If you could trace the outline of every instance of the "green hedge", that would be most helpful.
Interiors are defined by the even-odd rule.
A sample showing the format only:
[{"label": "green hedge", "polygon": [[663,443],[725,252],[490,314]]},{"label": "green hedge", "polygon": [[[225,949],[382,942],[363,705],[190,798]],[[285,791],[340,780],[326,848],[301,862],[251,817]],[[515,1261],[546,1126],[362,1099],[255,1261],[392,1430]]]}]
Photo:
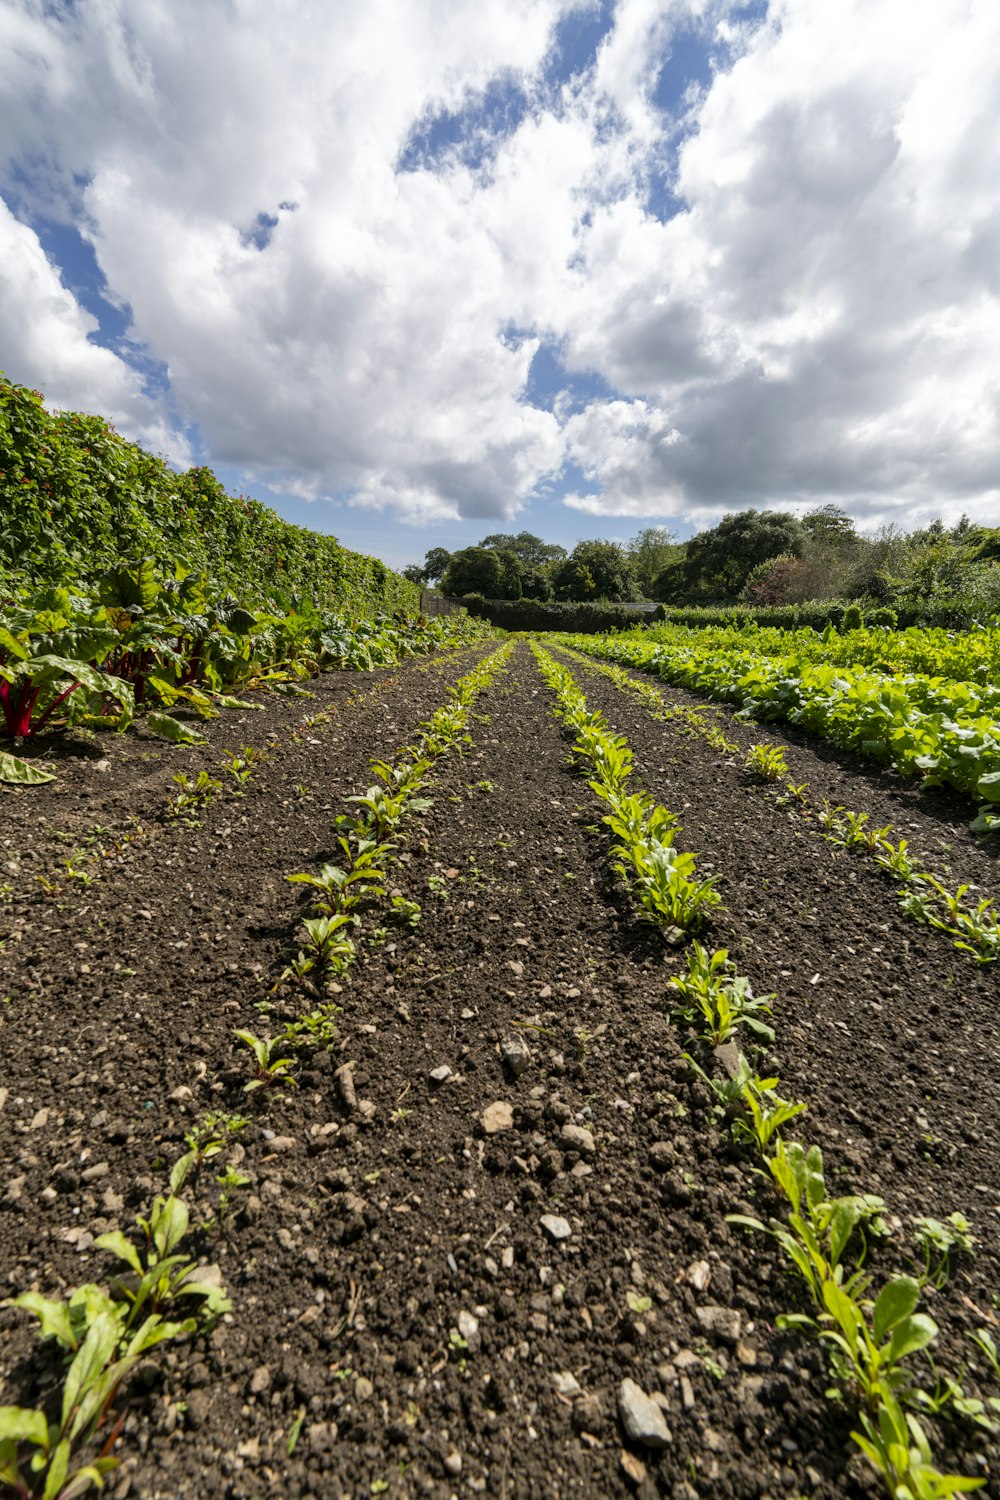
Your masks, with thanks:
[{"label": "green hedge", "polygon": [[654,620],[692,627],[754,623],[763,627],[790,629],[809,627],[822,631],[831,622],[838,630],[845,626],[845,616],[849,610],[859,610],[865,625],[905,628],[915,626],[967,629],[979,621],[982,612],[963,599],[945,599],[899,604],[891,608],[864,604],[854,605],[841,601],[812,602],[795,605],[771,606],[661,606]]},{"label": "green hedge", "polygon": [[480,595],[470,594],[457,601],[468,609],[469,614],[484,618],[497,627],[511,632],[522,631],[590,633],[602,633],[614,630],[634,628],[637,624],[648,623],[658,616],[645,614],[614,603],[599,603],[547,602],[527,599],[513,600],[487,600]]},{"label": "green hedge", "polygon": [[360,617],[395,611],[419,612],[420,590],[376,559],[345,550],[335,539],[288,523],[259,501],[229,496],[210,469],[199,466],[177,474],[160,458],[121,438],[102,418],[78,413],[48,413],[40,394],[0,377],[0,583],[88,582],[107,568],[153,555],[160,569],[171,572],[178,562],[207,575],[246,603],[308,595],[318,604]]}]

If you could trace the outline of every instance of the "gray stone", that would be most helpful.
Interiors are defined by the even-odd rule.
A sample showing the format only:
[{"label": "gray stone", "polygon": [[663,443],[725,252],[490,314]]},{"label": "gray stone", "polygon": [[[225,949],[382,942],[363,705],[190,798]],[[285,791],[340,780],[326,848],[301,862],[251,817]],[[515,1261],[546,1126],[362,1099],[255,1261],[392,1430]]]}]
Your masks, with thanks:
[{"label": "gray stone", "polygon": [[255,1369],[250,1381],[250,1394],[259,1395],[268,1390],[271,1384],[272,1376],[270,1368],[264,1364]]},{"label": "gray stone", "polygon": [[740,1338],[741,1328],[741,1316],[737,1310],[720,1306],[710,1305],[696,1309],[696,1316],[701,1327],[722,1342],[735,1345]]},{"label": "gray stone", "polygon": [[501,1043],[501,1052],[504,1063],[508,1066],[515,1077],[520,1077],[530,1065],[531,1057],[530,1051],[524,1038],[520,1035],[515,1033],[504,1037]]},{"label": "gray stone", "polygon": [[572,1232],[569,1222],[565,1218],[555,1215],[547,1214],[542,1216],[540,1221],[542,1226],[553,1241],[562,1241],[568,1239]]},{"label": "gray stone", "polygon": [[667,1425],[660,1407],[644,1393],[633,1380],[626,1378],[618,1387],[618,1409],[624,1431],[629,1439],[655,1449],[666,1448],[672,1441],[672,1434]]},{"label": "gray stone", "polygon": [[446,1065],[442,1065],[430,1071],[428,1075],[430,1081],[436,1085],[440,1085],[453,1075],[450,1067]]}]

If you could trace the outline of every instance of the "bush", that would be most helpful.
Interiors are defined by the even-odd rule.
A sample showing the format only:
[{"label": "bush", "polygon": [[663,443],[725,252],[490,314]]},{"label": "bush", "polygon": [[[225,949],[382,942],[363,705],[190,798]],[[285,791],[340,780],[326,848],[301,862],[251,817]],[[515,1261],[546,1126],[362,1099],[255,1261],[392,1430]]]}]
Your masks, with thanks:
[{"label": "bush", "polygon": [[844,612],[841,630],[845,633],[862,629],[864,625],[864,618],[861,608],[856,604],[851,604]]}]

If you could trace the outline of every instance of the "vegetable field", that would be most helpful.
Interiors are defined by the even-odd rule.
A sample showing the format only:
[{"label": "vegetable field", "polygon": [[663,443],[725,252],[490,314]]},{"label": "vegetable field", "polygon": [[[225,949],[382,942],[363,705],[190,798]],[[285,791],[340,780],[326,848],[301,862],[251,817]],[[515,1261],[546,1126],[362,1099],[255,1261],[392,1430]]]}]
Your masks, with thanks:
[{"label": "vegetable field", "polygon": [[[0,1495],[266,1497],[628,1496],[923,1500],[997,1486],[1000,1469],[1000,1006],[996,863],[1000,750],[996,634],[689,631],[675,626],[617,636],[506,638],[457,625],[412,648],[401,625],[337,631],[314,611],[211,617],[150,574],[145,604],[56,595],[0,632],[6,702],[34,671],[46,724],[2,748],[55,779],[3,783],[0,883],[0,1341]],[[157,731],[156,711],[197,727],[196,743]],[[57,648],[37,650],[40,635],[77,630]],[[61,746],[48,733],[79,699]],[[101,690],[118,662],[118,699]],[[68,660],[86,665],[70,694]]]}]

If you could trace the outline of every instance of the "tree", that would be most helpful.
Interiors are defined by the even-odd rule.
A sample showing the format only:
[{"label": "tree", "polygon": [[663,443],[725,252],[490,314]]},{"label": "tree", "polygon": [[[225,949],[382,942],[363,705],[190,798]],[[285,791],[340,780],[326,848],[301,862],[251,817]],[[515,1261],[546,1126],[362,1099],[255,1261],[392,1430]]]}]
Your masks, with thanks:
[{"label": "tree", "polygon": [[835,504],[829,503],[805,513],[801,523],[808,541],[817,545],[846,549],[856,545],[859,540],[852,518]]},{"label": "tree", "polygon": [[619,544],[608,541],[593,540],[579,543],[568,558],[558,564],[552,577],[557,598],[576,601],[603,599],[611,601],[635,601],[641,597],[641,588],[630,558]]},{"label": "tree", "polygon": [[452,554],[447,568],[441,581],[441,587],[446,594],[460,596],[469,593],[478,593],[493,599],[515,599],[521,597],[522,591],[519,559],[512,553],[474,545]]},{"label": "tree", "polygon": [[651,598],[654,582],[668,564],[680,551],[673,533],[660,525],[641,529],[625,546],[645,597]]},{"label": "tree", "polygon": [[685,579],[689,594],[706,599],[736,599],[749,575],[757,565],[779,555],[800,556],[803,549],[805,534],[801,523],[792,516],[782,512],[749,510],[725,516],[717,526],[697,535],[688,543],[685,561]]},{"label": "tree", "polygon": [[421,586],[426,582],[425,570],[418,565],[414,564],[409,564],[402,571],[402,576],[407,579]]},{"label": "tree", "polygon": [[566,550],[558,544],[549,544],[530,532],[522,531],[517,534],[492,534],[482,539],[478,546],[512,552],[521,562],[532,567],[539,568],[551,563],[560,561],[566,557]]}]

